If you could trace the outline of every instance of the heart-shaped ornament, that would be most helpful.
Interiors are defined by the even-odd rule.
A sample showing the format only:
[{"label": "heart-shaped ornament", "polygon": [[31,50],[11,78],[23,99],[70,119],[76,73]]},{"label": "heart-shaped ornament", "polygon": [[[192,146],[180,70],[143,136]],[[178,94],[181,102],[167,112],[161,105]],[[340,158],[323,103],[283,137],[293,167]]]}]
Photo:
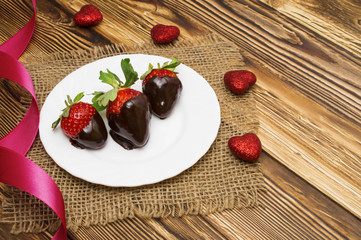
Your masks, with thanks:
[{"label": "heart-shaped ornament", "polygon": [[260,155],[262,150],[262,146],[261,142],[256,134],[250,133],[248,133],[241,136],[235,136],[229,139],[228,144],[229,147],[232,153],[242,160],[249,162],[256,162]]},{"label": "heart-shaped ornament", "polygon": [[92,26],[102,21],[103,17],[99,9],[94,6],[89,4],[90,5],[85,5],[81,8],[79,12],[78,12],[74,15],[73,19],[76,24],[76,25],[84,27]]},{"label": "heart-shaped ornament", "polygon": [[230,71],[224,74],[224,82],[228,89],[230,89],[233,93],[240,94],[241,94],[247,91],[249,87],[250,87],[256,83],[256,76],[251,72],[247,70],[233,70],[235,71]]},{"label": "heart-shaped ornament", "polygon": [[151,30],[151,37],[155,43],[169,43],[173,41],[179,37],[180,31],[178,27],[176,26],[169,25],[157,24]]}]

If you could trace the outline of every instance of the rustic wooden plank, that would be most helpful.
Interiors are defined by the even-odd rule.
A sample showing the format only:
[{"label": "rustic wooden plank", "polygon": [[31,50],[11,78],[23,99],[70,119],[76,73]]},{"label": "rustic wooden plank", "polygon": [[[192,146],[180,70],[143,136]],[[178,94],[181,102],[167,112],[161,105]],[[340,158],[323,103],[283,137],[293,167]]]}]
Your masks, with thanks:
[{"label": "rustic wooden plank", "polygon": [[3,79],[0,78],[0,137],[4,136],[12,130],[21,120],[25,115],[30,104],[32,99],[30,94],[25,91],[23,87],[14,82]]},{"label": "rustic wooden plank", "polygon": [[[356,151],[358,140],[352,141],[352,137],[354,133],[358,134],[359,130],[356,125],[351,124],[344,119],[336,117],[326,109],[318,104],[313,102],[296,92],[273,75],[259,69],[250,66],[249,69],[253,71],[257,71],[259,77],[267,80],[263,87],[257,85],[256,98],[257,100],[261,125],[259,135],[264,143],[264,149],[294,171],[303,178],[312,183],[328,196],[336,200],[342,205],[349,209],[358,216],[360,198],[360,182],[354,180],[360,177],[360,154]],[[289,99],[286,103],[281,99]],[[277,90],[268,90],[275,89],[277,85]]]},{"label": "rustic wooden plank", "polygon": [[177,239],[174,235],[163,228],[154,228],[145,221],[141,219],[136,218],[132,218],[107,224],[106,226],[101,226],[81,227],[75,232],[70,230],[68,234],[71,239],[120,239]]},{"label": "rustic wooden plank", "polygon": [[0,240],[25,240],[23,239],[32,240],[48,240],[52,238],[52,236],[50,233],[46,232],[38,234],[23,233],[16,235],[10,233],[11,229],[11,226],[7,224],[0,223]]},{"label": "rustic wooden plank", "polygon": [[0,26],[0,42],[1,44],[11,37],[20,30],[27,21],[31,18],[32,14],[31,1],[11,1],[13,2],[8,1],[7,4],[0,4],[0,12],[2,24]]},{"label": "rustic wooden plank", "polygon": [[289,18],[301,23],[308,31],[312,31],[338,46],[353,54],[358,57],[361,57],[360,24],[360,16],[354,13],[361,11],[361,5],[358,1],[346,0],[336,0],[332,1],[322,0],[286,0],[288,1],[280,0],[261,0],[266,4],[276,9],[276,10]]},{"label": "rustic wooden plank", "polygon": [[228,239],[218,230],[219,226],[215,226],[208,222],[204,217],[200,216],[193,216],[184,216],[180,218],[168,218],[160,219],[159,221],[162,225],[166,229],[174,234],[179,239]]}]

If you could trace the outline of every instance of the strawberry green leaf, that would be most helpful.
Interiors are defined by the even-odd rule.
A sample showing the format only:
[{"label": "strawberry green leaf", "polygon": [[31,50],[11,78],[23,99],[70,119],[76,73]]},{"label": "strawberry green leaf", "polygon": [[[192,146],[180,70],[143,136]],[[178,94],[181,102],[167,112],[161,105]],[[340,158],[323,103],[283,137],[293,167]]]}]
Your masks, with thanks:
[{"label": "strawberry green leaf", "polygon": [[57,127],[60,122],[61,119],[59,117],[57,120],[52,123],[52,128],[53,130]]},{"label": "strawberry green leaf", "polygon": [[91,105],[99,112],[100,112],[106,109],[106,106],[101,106],[96,102],[95,102]]},{"label": "strawberry green leaf", "polygon": [[52,123],[52,129],[55,130],[55,129],[58,125],[63,117],[68,117],[69,115],[70,109],[70,105],[69,107],[66,101],[65,102],[67,105],[68,106],[61,111],[63,111],[62,114],[61,113],[57,120]]},{"label": "strawberry green leaf", "polygon": [[144,79],[147,75],[151,73],[153,69],[153,65],[149,63],[148,69],[140,78],[140,79]]},{"label": "strawberry green leaf", "polygon": [[94,92],[90,95],[94,95],[93,99],[92,97],[92,102],[96,101],[98,97],[104,94],[104,92],[100,91],[96,91]]},{"label": "strawberry green leaf", "polygon": [[70,107],[66,107],[68,108],[65,108],[62,115],[60,116],[64,117],[68,117],[70,112]]},{"label": "strawberry green leaf", "polygon": [[175,57],[169,62],[164,62],[162,66],[161,67],[159,63],[156,65],[159,67],[155,68],[150,64],[149,65],[148,70],[139,78],[143,79],[155,69],[165,69],[173,72],[177,74],[178,73],[174,72],[175,68],[181,64],[181,62],[179,62],[177,57]]},{"label": "strawberry green leaf", "polygon": [[118,85],[123,84],[123,83],[116,74],[113,73],[108,70],[110,69],[107,69],[108,73],[109,73],[113,74],[115,78],[118,83]]},{"label": "strawberry green leaf", "polygon": [[102,82],[106,83],[110,85],[114,88],[116,88],[122,83],[116,74],[112,73],[108,68],[107,71],[107,72],[100,71],[100,74],[99,79],[103,81]]},{"label": "strawberry green leaf", "polygon": [[138,73],[135,71],[130,63],[130,59],[128,58],[124,59],[122,59],[121,63],[121,67],[123,71],[126,81],[124,85],[122,85],[123,88],[127,88],[134,84],[134,82],[138,80]]},{"label": "strawberry green leaf", "polygon": [[69,95],[67,95],[68,104],[67,105],[69,104],[70,105],[74,104],[73,103],[73,102]]},{"label": "strawberry green leaf", "polygon": [[84,96],[84,92],[82,92],[78,94],[74,99],[74,103],[78,103]]},{"label": "strawberry green leaf", "polygon": [[177,57],[174,57],[169,64],[167,62],[166,65],[163,65],[162,68],[165,69],[172,71],[174,71],[177,66],[181,64],[182,63],[178,61]]},{"label": "strawberry green leaf", "polygon": [[95,92],[91,95],[95,95],[94,96],[92,99],[92,104],[95,109],[99,112],[104,110],[107,107],[105,106],[100,106],[98,102],[99,97],[103,95],[105,93],[103,92]]},{"label": "strawberry green leaf", "polygon": [[113,88],[115,89],[110,90],[107,92],[103,94],[96,96],[95,96],[97,104],[101,107],[106,107],[109,102],[115,100],[117,96],[118,88]]}]

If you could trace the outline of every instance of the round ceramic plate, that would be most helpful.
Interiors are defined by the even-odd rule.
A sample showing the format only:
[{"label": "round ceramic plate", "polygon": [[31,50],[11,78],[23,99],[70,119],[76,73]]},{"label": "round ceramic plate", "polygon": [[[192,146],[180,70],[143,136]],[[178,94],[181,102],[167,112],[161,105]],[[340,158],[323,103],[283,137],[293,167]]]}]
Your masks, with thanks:
[{"label": "round ceramic plate", "polygon": [[[150,124],[150,137],[147,145],[142,148],[131,150],[126,150],[118,144],[109,136],[105,146],[99,150],[78,149],[71,145],[68,138],[63,134],[59,126],[53,131],[51,127],[52,122],[56,120],[65,106],[64,101],[69,94],[73,99],[79,92],[92,93],[96,91],[105,91],[110,90],[111,86],[103,83],[98,79],[100,70],[105,72],[107,68],[124,81],[124,77],[120,65],[122,59],[129,58],[134,70],[138,72],[139,76],[147,70],[149,62],[156,66],[170,60],[159,56],[136,54],[120,55],[97,60],[78,69],[70,74],[57,84],[48,96],[41,110],[39,131],[40,137],[46,151],[59,166],[71,174],[84,180],[94,183],[109,186],[137,186],[154,183],[170,178],[180,173],[193,165],[207,152],[217,135],[220,123],[220,107],[215,93],[205,79],[194,70],[182,64],[177,67],[178,76],[183,85],[183,90],[179,101],[169,117],[162,121],[153,115]],[[141,81],[139,80],[131,87],[141,92]],[[81,100],[91,103],[92,95],[87,95]],[[101,114],[107,126],[104,110]]]}]

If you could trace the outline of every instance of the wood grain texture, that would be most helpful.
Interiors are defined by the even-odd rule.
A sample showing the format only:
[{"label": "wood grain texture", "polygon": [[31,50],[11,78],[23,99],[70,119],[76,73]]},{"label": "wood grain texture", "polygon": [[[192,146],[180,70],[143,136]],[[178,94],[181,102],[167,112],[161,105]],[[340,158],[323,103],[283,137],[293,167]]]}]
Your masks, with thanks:
[{"label": "wood grain texture", "polygon": [[[104,227],[98,226],[83,228],[77,233],[69,232],[70,239],[122,239],[238,239],[291,239],[296,237],[302,239],[360,239],[361,218],[361,85],[360,0],[264,0],[260,1],[246,0],[174,1],[133,1],[37,0],[38,17],[34,37],[20,61],[30,61],[33,54],[91,48],[96,45],[114,43],[135,44],[149,41],[149,32],[154,23],[177,24],[181,30],[180,40],[193,38],[199,35],[215,32],[236,44],[246,59],[247,68],[257,74],[258,80],[255,89],[261,127],[259,133],[264,149],[270,156],[263,154],[262,159],[268,192],[259,196],[264,208],[234,210],[208,216],[193,216],[177,219],[130,219],[115,222]],[[0,3],[0,44],[23,26],[31,15],[31,4],[29,0],[21,1],[7,1]],[[79,28],[72,21],[72,17],[81,6],[90,3],[100,8],[104,16],[103,22],[91,28]],[[9,228],[0,225],[0,239],[17,239],[8,233]],[[0,88],[3,95],[13,91],[3,84]],[[2,124],[1,132],[6,134],[11,128]],[[15,115],[4,114],[0,117],[15,119]],[[25,234],[18,239],[32,239]],[[21,108],[14,97],[14,104]],[[7,107],[1,106],[1,111]]]},{"label": "wood grain texture", "polygon": [[32,99],[31,94],[25,91],[24,88],[17,84],[17,83],[0,78],[0,137],[4,136],[12,130],[22,119],[25,115],[31,103]]},{"label": "wood grain texture", "polygon": [[48,233],[32,234],[26,233],[22,233],[18,235],[14,235],[10,233],[11,227],[11,226],[4,224],[0,224],[0,240],[42,240],[47,240],[52,238],[52,235]]},{"label": "wood grain texture", "polygon": [[355,13],[360,12],[361,8],[360,1],[350,0],[346,1],[340,0],[331,1],[323,0],[273,0],[261,0],[265,3],[276,9],[276,10],[294,21],[301,22],[303,26],[322,37],[330,42],[334,42],[339,47],[356,56],[361,58],[360,24],[361,16]]}]

